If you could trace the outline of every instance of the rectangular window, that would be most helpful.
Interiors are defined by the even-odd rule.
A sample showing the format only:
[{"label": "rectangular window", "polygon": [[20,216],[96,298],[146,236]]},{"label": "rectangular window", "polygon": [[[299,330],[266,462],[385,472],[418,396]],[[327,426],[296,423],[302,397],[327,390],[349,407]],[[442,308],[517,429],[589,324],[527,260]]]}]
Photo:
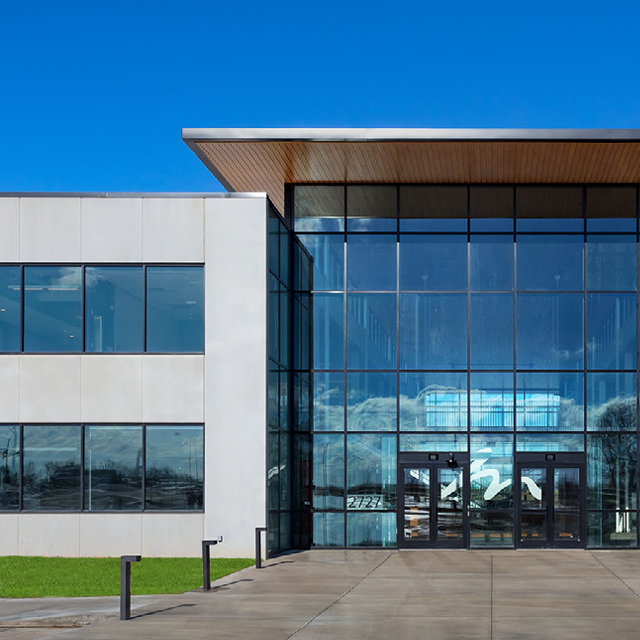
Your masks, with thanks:
[{"label": "rectangular window", "polygon": [[587,429],[595,431],[635,431],[637,424],[637,409],[636,372],[617,373],[607,372],[605,373],[587,373]]},{"label": "rectangular window", "polygon": [[85,339],[87,352],[127,352],[134,353],[143,351],[143,326],[144,322],[143,293],[143,267],[133,267],[115,266],[113,267],[87,267],[85,275],[85,302],[86,318],[85,323],[86,335]]},{"label": "rectangular window", "polygon": [[396,373],[368,372],[370,373],[347,373],[347,429],[355,431],[395,431],[397,427],[397,380]]},{"label": "rectangular window", "polygon": [[48,266],[29,266],[24,268],[24,352],[82,352],[82,267]]},{"label": "rectangular window", "polygon": [[345,243],[343,235],[300,234],[297,238],[305,249],[299,249],[299,253],[306,250],[307,254],[301,253],[297,262],[298,266],[297,270],[296,285],[297,290],[318,291],[339,291],[344,290],[344,253]]},{"label": "rectangular window", "polygon": [[312,294],[312,306],[310,315],[313,323],[313,356],[312,367],[316,369],[342,369],[344,365],[344,298],[343,294]]},{"label": "rectangular window", "polygon": [[635,291],[637,287],[637,243],[635,235],[587,235],[587,289],[594,291]]},{"label": "rectangular window", "polygon": [[516,187],[516,227],[519,232],[581,232],[584,228],[584,223],[582,207],[582,188],[572,186],[568,187],[554,186],[545,187],[531,186]]},{"label": "rectangular window", "polygon": [[21,292],[21,278],[19,266],[1,266],[0,271],[0,352],[19,352],[21,348],[20,342]]},{"label": "rectangular window", "polygon": [[344,509],[345,455],[344,435],[338,434],[315,434],[313,441],[313,505],[315,509],[333,509],[340,510]]},{"label": "rectangular window", "polygon": [[467,232],[467,186],[427,186],[401,185],[400,190],[400,231],[411,232],[415,231],[432,232]]},{"label": "rectangular window", "polygon": [[513,294],[496,293],[498,294],[471,294],[470,323],[470,368],[475,369],[509,369],[513,367],[514,347],[514,316]]},{"label": "rectangular window", "polygon": [[177,267],[173,266],[147,267],[147,351],[161,353],[173,352],[180,353],[201,353],[204,349],[204,268],[199,266]]},{"label": "rectangular window", "polygon": [[411,291],[462,291],[467,289],[467,240],[465,236],[451,235],[410,235],[402,234],[400,238],[399,251],[400,273],[400,290]]},{"label": "rectangular window", "polygon": [[0,511],[17,511],[19,507],[20,475],[20,427],[15,425],[0,425]]},{"label": "rectangular window", "polygon": [[396,443],[396,434],[347,434],[347,510],[387,510],[394,509],[396,505],[397,466]]},{"label": "rectangular window", "polygon": [[380,235],[366,234],[359,235],[349,234],[347,241],[347,289],[351,291],[396,291],[396,283],[397,241],[396,235],[378,234]]},{"label": "rectangular window", "polygon": [[313,231],[317,232],[336,231],[344,231],[345,205],[345,186],[300,185],[294,188],[294,214],[296,231]]},{"label": "rectangular window", "polygon": [[333,512],[317,513],[313,513],[313,546],[320,547],[345,547],[345,542],[344,534],[345,532],[345,514]]},{"label": "rectangular window", "polygon": [[620,187],[598,186],[586,188],[586,199],[587,231],[612,232],[636,232],[636,187]]},{"label": "rectangular window", "polygon": [[471,431],[501,431],[513,429],[514,404],[513,373],[472,373],[470,379]]},{"label": "rectangular window", "polygon": [[330,373],[314,372],[313,377],[313,387],[314,391],[313,404],[313,428],[317,431],[344,431],[344,373]]},{"label": "rectangular window", "polygon": [[470,438],[471,458],[471,488],[470,505],[472,509],[513,509],[513,436],[505,434],[496,435],[472,434]]},{"label": "rectangular window", "polygon": [[347,185],[347,231],[397,231],[397,190],[396,186],[372,185]]},{"label": "rectangular window", "polygon": [[513,236],[491,235],[472,235],[470,246],[470,286],[472,291],[504,291],[513,290],[514,282],[513,266],[514,262],[514,247]]}]

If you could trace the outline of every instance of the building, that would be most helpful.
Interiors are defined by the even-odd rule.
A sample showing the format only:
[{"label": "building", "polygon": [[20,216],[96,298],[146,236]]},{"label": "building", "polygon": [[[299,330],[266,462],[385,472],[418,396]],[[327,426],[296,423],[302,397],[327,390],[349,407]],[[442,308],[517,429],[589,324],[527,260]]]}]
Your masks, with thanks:
[{"label": "building", "polygon": [[219,555],[252,555],[255,526],[267,526],[270,552],[313,547],[599,548],[638,547],[638,237],[640,166],[640,130],[256,130],[186,129],[182,138],[230,192],[225,194],[4,194],[0,199],[0,553],[36,555],[198,555],[203,537],[224,536]]}]

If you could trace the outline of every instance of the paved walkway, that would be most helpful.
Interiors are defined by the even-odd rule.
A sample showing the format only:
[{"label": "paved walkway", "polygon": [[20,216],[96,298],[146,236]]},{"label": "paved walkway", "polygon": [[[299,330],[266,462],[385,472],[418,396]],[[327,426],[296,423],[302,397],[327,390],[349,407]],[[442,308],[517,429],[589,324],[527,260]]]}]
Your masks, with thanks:
[{"label": "paved walkway", "polygon": [[[78,629],[56,631],[54,635],[13,636],[18,640],[37,638],[104,640],[224,639],[243,640],[467,640],[520,640],[531,639],[568,640],[637,639],[640,635],[640,551],[589,552],[585,551],[317,551],[275,558],[263,570],[247,569],[217,581],[212,592],[195,591],[180,595],[159,597],[138,607],[132,620],[124,623],[112,618]],[[16,631],[0,632],[0,640],[10,640]]]}]

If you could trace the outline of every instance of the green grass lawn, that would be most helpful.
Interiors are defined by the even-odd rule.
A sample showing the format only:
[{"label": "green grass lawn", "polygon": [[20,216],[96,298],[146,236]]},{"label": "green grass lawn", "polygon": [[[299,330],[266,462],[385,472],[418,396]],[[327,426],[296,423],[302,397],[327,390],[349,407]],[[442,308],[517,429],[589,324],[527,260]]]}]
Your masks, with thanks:
[{"label": "green grass lawn", "polygon": [[[0,558],[0,598],[44,597],[101,596],[120,595],[120,558],[64,558],[8,556]],[[202,586],[202,562],[200,558],[143,558],[141,562],[132,564],[132,594],[137,595],[175,593],[182,593]],[[254,560],[245,558],[211,559],[211,581],[252,565]]]}]

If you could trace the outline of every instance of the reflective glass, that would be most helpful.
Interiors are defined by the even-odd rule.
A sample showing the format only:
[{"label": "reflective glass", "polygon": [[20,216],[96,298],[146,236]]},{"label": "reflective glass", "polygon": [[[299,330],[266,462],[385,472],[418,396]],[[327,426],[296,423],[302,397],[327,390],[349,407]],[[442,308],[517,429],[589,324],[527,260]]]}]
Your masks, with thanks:
[{"label": "reflective glass", "polygon": [[143,296],[143,267],[116,266],[118,267],[87,267],[85,277],[85,345],[86,352],[143,352],[143,329],[144,319]]},{"label": "reflective glass", "polygon": [[406,294],[400,294],[400,369],[464,369],[467,365],[467,294]]},{"label": "reflective glass", "polygon": [[566,291],[583,289],[583,276],[584,262],[583,257],[584,241],[582,236],[542,235],[518,235],[516,243],[517,257],[517,286],[518,290],[541,291]]},{"label": "reflective glass", "polygon": [[185,267],[167,267],[147,267],[147,352],[204,352],[204,270],[201,266]]},{"label": "reflective glass", "polygon": [[313,546],[318,547],[345,547],[345,513],[316,513],[313,514]]},{"label": "reflective glass", "polygon": [[1,266],[0,271],[0,352],[20,352],[20,313],[21,299],[20,266]]},{"label": "reflective glass", "polygon": [[442,467],[436,467],[436,476],[437,480],[436,489],[436,535],[438,540],[463,541],[464,537],[463,512],[465,508],[463,496],[463,479],[464,471],[459,468]]},{"label": "reflective glass", "polygon": [[311,427],[310,422],[311,398],[311,387],[309,379],[309,374],[303,373],[293,375],[293,393],[294,429],[305,432],[309,431]]},{"label": "reflective glass", "polygon": [[347,288],[352,291],[396,291],[396,266],[397,240],[396,235],[364,235],[349,235],[347,241]]},{"label": "reflective glass", "polygon": [[514,307],[512,294],[471,294],[470,324],[470,368],[475,369],[507,369],[513,367],[514,347]]},{"label": "reflective glass", "polygon": [[52,511],[76,511],[81,509],[81,426],[23,426],[24,445],[23,462],[23,505],[25,510]]},{"label": "reflective glass", "polygon": [[85,432],[85,459],[84,468],[85,510],[93,511],[142,510],[142,426],[87,426]]},{"label": "reflective glass", "polygon": [[637,287],[637,243],[635,235],[587,235],[587,286],[588,290],[605,291],[634,291]]},{"label": "reflective glass", "polygon": [[415,451],[434,452],[464,452],[468,450],[467,438],[467,434],[437,433],[422,434],[410,433],[401,433],[399,443],[400,451],[407,452]]},{"label": "reflective glass", "polygon": [[393,186],[369,185],[347,185],[347,231],[397,231],[397,188]]},{"label": "reflective glass", "polygon": [[492,291],[513,290],[514,241],[512,235],[472,235],[470,247],[470,285],[472,291]]},{"label": "reflective glass", "polygon": [[523,369],[583,369],[583,294],[517,294],[517,367]]},{"label": "reflective glass", "polygon": [[313,377],[314,400],[313,405],[313,429],[319,431],[344,431],[344,373],[326,373],[314,372]]},{"label": "reflective glass", "polygon": [[427,467],[416,467],[412,468],[404,467],[404,495],[403,514],[404,518],[403,535],[404,539],[422,540],[429,541],[431,533],[430,520],[430,480],[431,470]]},{"label": "reflective glass", "polygon": [[268,508],[274,510],[278,510],[280,477],[279,456],[279,434],[271,432],[268,434],[267,453],[267,472],[268,484],[267,488],[268,500]]},{"label": "reflective glass", "polygon": [[513,547],[513,513],[496,512],[488,511],[472,511],[470,518],[470,548],[488,548],[509,547]]},{"label": "reflective glass", "polygon": [[584,388],[583,375],[576,373],[546,373],[517,373],[516,410],[516,424],[518,430],[533,431],[582,431],[584,427]]},{"label": "reflective glass", "polygon": [[[312,331],[311,312],[311,305],[312,297],[308,294],[293,294],[293,365],[294,369],[308,369],[312,366],[310,360],[313,349],[313,341],[314,335]],[[342,299],[342,295],[337,297]]]},{"label": "reflective glass", "polygon": [[347,547],[395,547],[397,543],[396,534],[396,514],[375,512],[371,513],[361,512],[351,512],[347,514]]},{"label": "reflective glass", "polygon": [[588,512],[588,547],[593,548],[633,548],[637,547],[637,512],[610,511],[606,512]]},{"label": "reflective glass", "polygon": [[587,438],[588,492],[588,508],[593,509],[607,509],[626,510],[637,509],[637,439],[635,434],[611,434],[589,434]]},{"label": "reflective glass", "polygon": [[345,453],[344,435],[340,434],[315,434],[313,440],[313,508],[318,509],[335,509],[340,510],[344,509]]},{"label": "reflective glass", "polygon": [[313,358],[312,367],[318,369],[342,369],[344,365],[344,296],[340,294],[314,294],[312,298],[313,340]]},{"label": "reflective glass", "polygon": [[19,507],[20,475],[20,427],[15,425],[11,426],[7,425],[0,425],[0,511],[16,511]]},{"label": "reflective glass", "polygon": [[279,277],[280,273],[280,251],[281,247],[280,242],[280,236],[281,226],[276,213],[271,210],[270,209],[268,219],[268,245],[267,249],[269,270],[273,273],[275,277]]},{"label": "reflective glass", "polygon": [[[203,510],[203,426],[175,426],[147,426],[146,431],[146,485],[145,506],[147,510]],[[233,486],[229,486],[229,491],[233,491]]]},{"label": "reflective glass", "polygon": [[595,187],[586,187],[587,231],[616,232],[636,232],[636,188],[632,186],[621,187],[607,186],[599,186]]},{"label": "reflective glass", "polygon": [[399,253],[400,267],[400,290],[429,291],[450,291],[467,289],[467,236],[445,235],[401,235],[400,237]]},{"label": "reflective glass", "polygon": [[80,352],[82,348],[82,269],[78,267],[34,267],[24,267],[24,351],[29,352]]},{"label": "reflective glass", "polygon": [[551,186],[547,187],[531,186],[524,186],[516,188],[516,227],[518,231],[541,232],[578,232],[583,231],[584,227],[582,204],[582,187],[572,187]]},{"label": "reflective glass", "polygon": [[466,373],[400,373],[400,430],[407,431],[455,431],[466,430],[467,422],[467,388]]},{"label": "reflective glass", "polygon": [[279,490],[279,510],[290,510],[291,506],[290,485],[290,459],[289,452],[291,444],[290,438],[290,434],[286,432],[281,432],[279,439],[279,473],[280,477]]},{"label": "reflective glass", "polygon": [[637,426],[637,401],[636,372],[632,373],[587,373],[587,429],[598,431],[634,431]]},{"label": "reflective glass", "polygon": [[513,429],[514,417],[514,379],[512,373],[472,373],[470,379],[470,389],[471,431],[501,431]]},{"label": "reflective glass", "polygon": [[513,436],[506,434],[495,435],[473,434],[470,437],[470,452],[471,456],[470,471],[470,505],[472,509],[509,509],[513,507]]},{"label": "reflective glass", "polygon": [[533,433],[518,433],[516,443],[516,450],[524,452],[579,452],[584,451],[584,434]]},{"label": "reflective glass", "polygon": [[294,214],[296,231],[344,231],[345,199],[345,186],[301,185],[294,188]]},{"label": "reflective glass", "polygon": [[514,231],[514,191],[513,187],[470,186],[469,190],[470,210],[470,227],[471,231],[495,232],[500,231]]},{"label": "reflective glass", "polygon": [[587,368],[592,369],[636,369],[637,332],[636,299],[635,294],[587,294],[587,316],[586,320],[587,336]]},{"label": "reflective glass", "polygon": [[276,363],[280,361],[280,355],[279,351],[280,345],[280,308],[279,304],[280,288],[280,282],[270,273],[268,279],[269,284],[268,313],[268,357]]},{"label": "reflective glass", "polygon": [[395,369],[397,363],[396,334],[396,293],[392,294],[348,294],[347,299],[347,368],[352,369]]},{"label": "reflective glass", "polygon": [[400,187],[400,231],[458,232],[467,232],[467,187],[461,186],[425,186],[408,185]]},{"label": "reflective glass", "polygon": [[344,289],[344,248],[345,244],[343,235],[316,235],[300,234],[298,238],[308,253],[308,261],[311,265],[310,276],[310,281],[304,282],[298,274],[296,288],[305,290],[332,291],[339,291]]},{"label": "reflective glass", "polygon": [[396,434],[347,434],[347,509],[365,510],[370,509],[394,509],[396,504],[396,491],[397,475]]},{"label": "reflective glass", "polygon": [[395,373],[347,373],[347,429],[357,431],[395,431],[397,427],[397,377]]}]

